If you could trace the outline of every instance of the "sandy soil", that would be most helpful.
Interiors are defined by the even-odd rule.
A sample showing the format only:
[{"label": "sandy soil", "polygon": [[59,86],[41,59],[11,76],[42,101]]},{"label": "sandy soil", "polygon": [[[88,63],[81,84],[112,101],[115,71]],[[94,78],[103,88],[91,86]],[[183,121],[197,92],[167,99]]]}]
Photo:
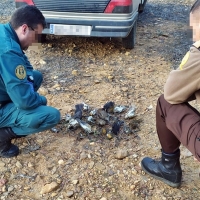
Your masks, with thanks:
[{"label": "sandy soil", "polygon": [[[47,97],[49,105],[60,109],[63,119],[54,129],[12,141],[21,149],[21,154],[15,158],[10,159],[0,158],[0,199],[17,200],[50,200],[70,199],[87,200],[132,200],[136,199],[155,200],[189,200],[200,199],[199,163],[195,162],[189,151],[181,146],[181,160],[183,172],[182,184],[180,188],[174,189],[148,176],[141,170],[140,161],[145,156],[159,158],[161,148],[157,137],[155,123],[155,108],[157,99],[163,92],[163,86],[170,71],[178,66],[182,58],[187,51],[191,43],[187,37],[188,21],[188,13],[193,1],[170,1],[148,0],[145,11],[139,16],[137,42],[134,50],[127,50],[122,47],[120,39],[65,37],[49,37],[47,43],[43,44],[41,49],[36,52],[28,49],[27,54],[34,68],[41,71],[44,75],[44,82],[39,92]],[[132,132],[127,134],[122,127],[118,135],[113,135],[110,140],[106,134],[112,129],[113,121],[106,125],[101,126],[96,122],[91,125],[94,133],[88,134],[80,128],[69,130],[65,114],[74,114],[75,105],[82,103],[89,105],[90,109],[100,109],[108,101],[113,101],[116,106],[126,106],[127,110],[119,114],[111,114],[112,119],[120,119],[126,126],[131,128]],[[125,119],[125,114],[131,106],[135,108],[135,117],[131,119]],[[90,111],[85,111],[83,118],[85,122]],[[191,103],[198,109],[196,102]]]}]

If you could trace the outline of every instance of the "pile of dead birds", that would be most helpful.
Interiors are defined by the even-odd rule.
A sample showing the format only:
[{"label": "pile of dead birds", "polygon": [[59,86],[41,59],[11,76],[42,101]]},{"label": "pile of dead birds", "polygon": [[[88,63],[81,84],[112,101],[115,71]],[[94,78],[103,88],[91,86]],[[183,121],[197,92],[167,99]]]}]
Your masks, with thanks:
[{"label": "pile of dead birds", "polygon": [[[139,125],[142,120],[136,118],[136,113],[135,115],[136,108],[134,105],[130,106],[115,105],[115,103],[111,101],[106,103],[102,108],[97,109],[93,108],[88,105],[84,103],[76,104],[75,109],[73,114],[65,114],[64,120],[67,131],[76,131],[81,136],[86,135],[88,136],[92,134],[97,135],[106,135],[107,139],[111,139],[114,137],[121,137],[126,136],[132,134],[136,134],[140,130]],[[57,129],[53,128],[52,131],[57,132]]]}]

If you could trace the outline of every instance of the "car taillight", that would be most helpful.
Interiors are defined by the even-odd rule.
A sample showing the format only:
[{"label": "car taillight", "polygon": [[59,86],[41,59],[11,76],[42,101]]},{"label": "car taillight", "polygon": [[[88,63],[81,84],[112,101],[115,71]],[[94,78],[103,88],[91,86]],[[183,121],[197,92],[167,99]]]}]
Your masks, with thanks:
[{"label": "car taillight", "polygon": [[133,4],[132,0],[111,0],[109,4],[107,6],[104,12],[105,13],[128,13],[132,12],[132,2]]},{"label": "car taillight", "polygon": [[15,0],[16,3],[26,4],[30,5],[34,5],[33,0]]}]

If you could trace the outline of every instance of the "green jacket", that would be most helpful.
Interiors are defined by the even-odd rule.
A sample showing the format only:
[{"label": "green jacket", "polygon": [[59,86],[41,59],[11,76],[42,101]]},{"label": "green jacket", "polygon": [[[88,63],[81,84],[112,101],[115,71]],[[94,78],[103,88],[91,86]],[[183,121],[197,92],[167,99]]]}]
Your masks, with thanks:
[{"label": "green jacket", "polygon": [[[12,102],[20,109],[32,109],[37,107],[41,105],[46,105],[46,98],[40,95],[34,90],[33,85],[33,68],[28,60],[26,56],[21,48],[19,40],[17,35],[9,23],[7,24],[0,24],[0,103],[8,102]],[[30,79],[31,76],[31,81]]]}]

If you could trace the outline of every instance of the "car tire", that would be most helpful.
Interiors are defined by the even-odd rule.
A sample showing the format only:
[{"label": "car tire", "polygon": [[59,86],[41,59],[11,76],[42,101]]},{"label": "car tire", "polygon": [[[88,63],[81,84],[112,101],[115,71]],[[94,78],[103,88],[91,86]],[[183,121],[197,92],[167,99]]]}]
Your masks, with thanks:
[{"label": "car tire", "polygon": [[122,44],[124,48],[129,49],[133,49],[135,45],[136,41],[137,24],[137,23],[137,18],[128,36],[124,38],[122,38]]},{"label": "car tire", "polygon": [[140,13],[142,13],[144,10],[144,8],[146,4],[147,0],[144,0],[143,4],[139,4],[138,11]]}]

